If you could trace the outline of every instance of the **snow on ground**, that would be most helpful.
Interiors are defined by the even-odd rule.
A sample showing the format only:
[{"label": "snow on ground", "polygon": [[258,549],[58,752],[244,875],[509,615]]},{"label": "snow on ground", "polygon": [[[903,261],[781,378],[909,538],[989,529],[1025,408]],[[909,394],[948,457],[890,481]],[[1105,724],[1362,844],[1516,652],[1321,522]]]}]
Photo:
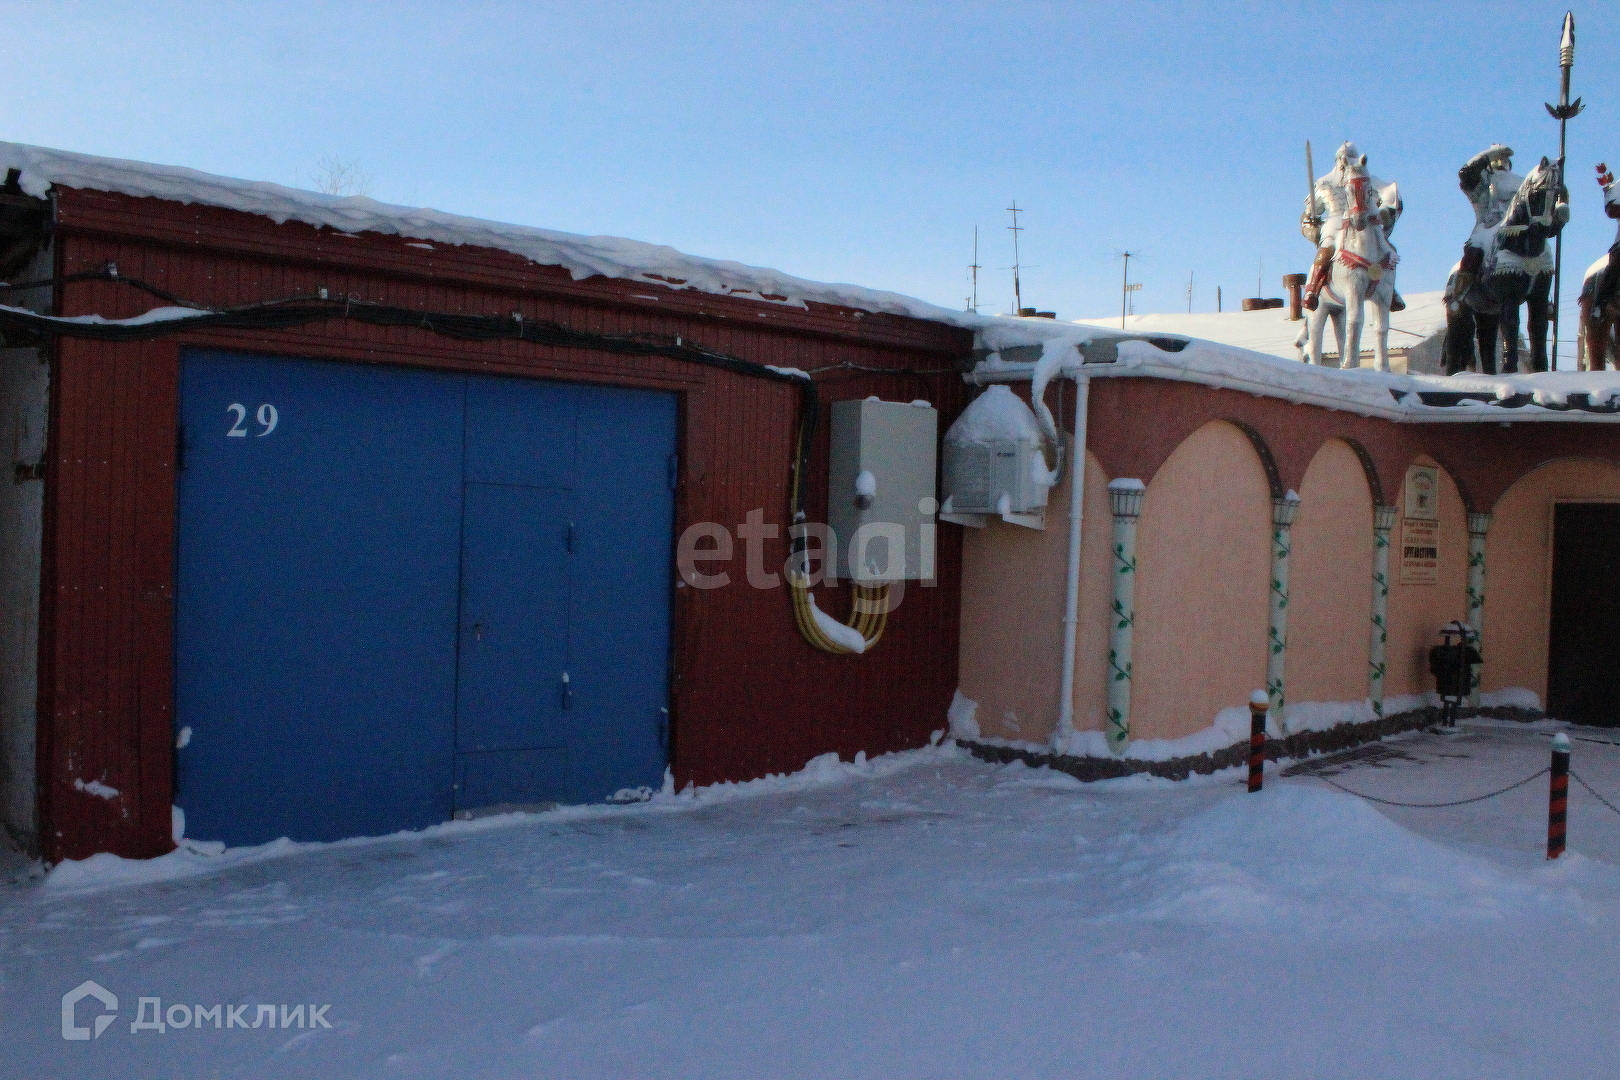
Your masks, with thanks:
[{"label": "snow on ground", "polygon": [[[183,876],[137,884],[107,860],[0,887],[0,1033],[9,1075],[36,1077],[1296,1077],[1515,1077],[1605,1074],[1620,1054],[1611,987],[1620,959],[1620,818],[1573,790],[1570,857],[1544,860],[1545,779],[1475,806],[1435,810],[1380,808],[1338,791],[1316,775],[1272,773],[1263,794],[1245,795],[1234,772],[1184,784],[1135,778],[1089,786],[1046,770],[992,766],[944,748],[837,766],[824,759],[797,776],[620,808],[573,809],[367,841],[222,855],[211,871],[192,855]],[[1386,798],[1437,801],[1497,788],[1545,766],[1551,725],[1468,722],[1458,734],[1395,738],[1326,773],[1333,781]],[[249,1022],[262,1004],[328,1003],[331,1028],[131,1031],[142,995],[171,1004],[239,1006]],[[63,1041],[60,996],[89,978],[118,995],[118,1016],[101,1038]],[[1620,795],[1620,736],[1575,728],[1575,769],[1602,791]],[[105,1014],[93,998],[78,1005],[78,1025]]]}]

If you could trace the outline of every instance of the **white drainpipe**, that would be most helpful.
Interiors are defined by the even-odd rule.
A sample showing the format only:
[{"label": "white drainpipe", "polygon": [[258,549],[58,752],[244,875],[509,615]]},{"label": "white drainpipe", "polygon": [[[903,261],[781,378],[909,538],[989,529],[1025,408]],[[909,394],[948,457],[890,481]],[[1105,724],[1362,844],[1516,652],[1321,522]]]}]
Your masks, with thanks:
[{"label": "white drainpipe", "polygon": [[1064,753],[1074,728],[1074,692],[1081,566],[1089,381],[1087,376],[1070,373],[1076,388],[1076,407],[1073,438],[1068,454],[1068,469],[1071,488],[1070,497],[1061,677],[1061,692],[1058,722],[1053,742],[1055,748]]}]

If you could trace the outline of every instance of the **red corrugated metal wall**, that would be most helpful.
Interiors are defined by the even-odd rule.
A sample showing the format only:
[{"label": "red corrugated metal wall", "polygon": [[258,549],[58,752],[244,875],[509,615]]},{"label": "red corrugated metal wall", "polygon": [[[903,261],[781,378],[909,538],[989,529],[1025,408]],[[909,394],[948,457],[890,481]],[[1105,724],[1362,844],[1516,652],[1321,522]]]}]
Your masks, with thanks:
[{"label": "red corrugated metal wall", "polygon": [[[174,570],[179,349],[193,344],[285,355],[517,374],[671,389],[682,393],[682,465],[676,532],[699,520],[735,527],[755,507],[783,528],[766,547],[766,568],[779,570],[786,555],[786,500],[797,393],[790,387],[673,361],[505,342],[461,343],[423,331],[336,320],[286,331],[194,334],[137,345],[61,341],[54,356],[45,538],[39,766],[44,850],[52,860],[104,851],[148,857],[171,847]],[[758,362],[806,369],[840,363],[925,370],[956,367],[972,345],[969,333],[937,324],[818,306],[808,310],[597,278],[574,283],[565,272],[490,249],[410,248],[401,238],[343,235],[227,211],[85,191],[63,191],[58,202],[58,271],[68,274],[117,262],[120,272],[215,306],[326,290],[421,310],[508,314],[607,333],[667,332]],[[956,679],[960,535],[954,526],[942,526],[936,587],[910,586],[879,647],[864,657],[832,657],[808,647],[794,627],[785,586],[759,591],[744,584],[743,543],[729,567],[734,583],[711,592],[678,587],[674,595],[674,766],[677,783],[739,780],[796,768],[818,753],[892,750],[921,744],[943,721]],[[947,425],[968,396],[956,374],[881,376],[839,373],[822,381],[823,402],[868,396],[934,401]],[[158,303],[126,286],[97,282],[65,286],[59,304],[62,314],[133,315]],[[824,513],[825,473],[811,478],[813,518]],[[822,604],[842,616],[849,591],[824,590]],[[104,800],[74,787],[98,779],[120,793]],[[825,468],[828,404],[824,404],[815,466]]]}]

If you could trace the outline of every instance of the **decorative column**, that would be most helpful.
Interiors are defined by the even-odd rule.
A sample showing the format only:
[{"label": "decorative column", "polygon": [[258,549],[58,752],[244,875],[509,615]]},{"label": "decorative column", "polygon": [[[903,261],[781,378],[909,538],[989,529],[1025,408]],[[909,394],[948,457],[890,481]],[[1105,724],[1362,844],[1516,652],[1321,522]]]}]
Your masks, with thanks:
[{"label": "decorative column", "polygon": [[[1469,535],[1466,595],[1467,599],[1467,621],[1475,636],[1476,646],[1483,652],[1483,624],[1486,577],[1486,537],[1492,517],[1490,513],[1472,512],[1467,515],[1467,526]],[[1480,665],[1473,665],[1469,703],[1471,707],[1479,708]]]},{"label": "decorative column", "polygon": [[1397,509],[1392,506],[1376,506],[1374,510],[1374,536],[1371,621],[1369,651],[1369,699],[1378,718],[1384,717],[1384,685],[1386,670],[1387,614],[1390,535],[1397,517]]},{"label": "decorative column", "polygon": [[1113,601],[1110,628],[1106,735],[1110,751],[1122,756],[1129,742],[1129,719],[1132,678],[1132,642],[1134,623],[1134,591],[1136,576],[1136,541],[1137,525],[1145,495],[1145,484],[1139,479],[1120,478],[1111,481],[1108,487],[1113,518]]},{"label": "decorative column", "polygon": [[1289,559],[1291,552],[1291,527],[1298,513],[1301,498],[1291,489],[1285,497],[1272,500],[1273,519],[1266,688],[1271,714],[1275,719],[1274,729],[1278,735],[1283,734],[1283,715],[1287,630],[1287,614],[1289,579]]}]

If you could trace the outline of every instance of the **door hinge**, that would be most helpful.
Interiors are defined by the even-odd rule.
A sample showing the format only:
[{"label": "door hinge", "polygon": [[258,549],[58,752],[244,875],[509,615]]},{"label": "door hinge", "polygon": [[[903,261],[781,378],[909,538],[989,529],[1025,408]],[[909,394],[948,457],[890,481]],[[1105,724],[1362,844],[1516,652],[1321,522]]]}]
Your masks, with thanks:
[{"label": "door hinge", "polygon": [[677,453],[670,453],[667,459],[667,478],[669,489],[673,491],[677,490],[679,477],[679,458]]},{"label": "door hinge", "polygon": [[669,746],[670,728],[670,713],[668,707],[660,707],[659,741],[661,749],[667,750]]},{"label": "door hinge", "polygon": [[17,461],[15,465],[15,482],[20,483],[33,480],[43,480],[45,476],[45,462],[27,462]]},{"label": "door hinge", "polygon": [[570,677],[568,672],[564,671],[561,676],[561,705],[562,709],[567,710],[571,709],[571,705],[573,693],[571,689]]},{"label": "door hinge", "polygon": [[576,528],[574,522],[571,521],[567,524],[565,536],[565,544],[566,552],[572,554],[575,550]]}]

